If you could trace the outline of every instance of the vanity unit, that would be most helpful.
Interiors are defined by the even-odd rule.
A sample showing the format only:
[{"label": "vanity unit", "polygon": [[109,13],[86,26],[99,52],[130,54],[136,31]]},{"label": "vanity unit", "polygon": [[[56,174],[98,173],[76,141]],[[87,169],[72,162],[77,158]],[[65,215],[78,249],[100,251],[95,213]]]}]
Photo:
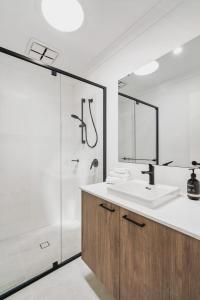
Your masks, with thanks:
[{"label": "vanity unit", "polygon": [[[157,66],[153,71],[148,64],[119,80],[118,89],[118,159],[120,163],[148,164],[150,168],[142,172],[143,176],[149,175],[149,186],[137,180],[110,186],[110,188],[104,183],[88,186],[82,188],[82,258],[116,299],[125,300],[200,300],[200,202],[190,200],[183,196],[176,198],[178,191],[175,186],[155,185],[154,174],[154,165],[189,168],[200,165],[200,142],[199,137],[200,103],[199,99],[200,91],[200,62],[199,58],[200,44],[200,37],[198,37],[184,45],[184,50],[180,57],[174,55],[171,51],[152,63]],[[197,186],[194,190],[194,175],[189,186],[195,199],[199,197],[199,191]],[[175,175],[173,185],[179,185],[179,180]],[[147,76],[154,72],[154,76]]]},{"label": "vanity unit", "polygon": [[82,187],[82,258],[85,262],[105,286],[111,293],[115,299],[130,300],[200,300],[200,207],[199,203],[190,201],[184,197],[180,197],[158,208],[154,209],[147,208],[134,202],[112,194],[108,191],[105,183]]}]

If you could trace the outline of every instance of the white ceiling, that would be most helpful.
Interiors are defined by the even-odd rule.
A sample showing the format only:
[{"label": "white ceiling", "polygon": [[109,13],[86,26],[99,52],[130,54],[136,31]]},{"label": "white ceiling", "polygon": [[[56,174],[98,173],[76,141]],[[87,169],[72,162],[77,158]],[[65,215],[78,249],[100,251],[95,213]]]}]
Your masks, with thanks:
[{"label": "white ceiling", "polygon": [[85,21],[83,25],[78,31],[71,33],[63,33],[56,30],[48,25],[42,16],[40,6],[41,0],[0,0],[0,46],[7,48],[20,53],[25,54],[26,48],[29,41],[33,38],[58,50],[60,55],[55,64],[58,67],[74,73],[81,73],[87,70],[87,68],[96,57],[103,54],[110,45],[121,37],[149,11],[155,7],[161,1],[157,0],[80,0],[85,13]]},{"label": "white ceiling", "polygon": [[157,60],[159,63],[159,69],[155,72],[151,74],[144,76],[138,76],[133,73],[121,79],[122,82],[126,84],[126,86],[122,87],[119,91],[134,97],[138,97],[142,94],[164,83],[172,80],[179,79],[199,73],[200,73],[200,61],[199,57],[200,53],[200,36],[196,38],[183,45],[183,52],[178,55],[174,55],[172,51],[163,56]]}]

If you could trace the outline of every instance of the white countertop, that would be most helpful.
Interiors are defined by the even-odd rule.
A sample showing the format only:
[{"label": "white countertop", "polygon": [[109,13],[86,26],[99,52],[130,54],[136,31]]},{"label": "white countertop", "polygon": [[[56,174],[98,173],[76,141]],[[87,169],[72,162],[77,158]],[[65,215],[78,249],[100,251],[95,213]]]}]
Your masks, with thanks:
[{"label": "white countertop", "polygon": [[152,209],[141,205],[129,200],[125,200],[125,199],[108,191],[107,188],[108,185],[105,183],[100,183],[96,184],[81,186],[81,190],[108,201],[119,206],[128,210],[134,212],[143,216],[159,223],[181,232],[194,238],[200,240],[200,201],[193,201],[188,199],[187,197],[181,196],[157,208]]}]

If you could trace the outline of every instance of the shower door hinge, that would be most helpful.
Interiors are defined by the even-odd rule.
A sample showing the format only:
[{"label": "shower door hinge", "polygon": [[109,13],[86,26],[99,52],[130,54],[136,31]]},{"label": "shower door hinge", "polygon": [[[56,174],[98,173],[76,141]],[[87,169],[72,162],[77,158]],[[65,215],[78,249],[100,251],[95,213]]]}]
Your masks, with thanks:
[{"label": "shower door hinge", "polygon": [[54,70],[52,70],[51,73],[52,76],[57,76],[57,72]]}]

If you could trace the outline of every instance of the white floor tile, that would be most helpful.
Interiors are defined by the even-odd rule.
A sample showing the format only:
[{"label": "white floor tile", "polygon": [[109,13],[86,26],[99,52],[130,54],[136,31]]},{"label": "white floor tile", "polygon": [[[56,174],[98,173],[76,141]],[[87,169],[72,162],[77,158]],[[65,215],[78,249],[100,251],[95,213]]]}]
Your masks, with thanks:
[{"label": "white floor tile", "polygon": [[[60,224],[55,224],[51,226],[47,226],[19,236],[3,240],[0,240],[0,294],[20,284],[52,267],[52,262],[58,261],[60,264],[61,258],[61,237]],[[81,250],[81,226],[79,221],[70,221],[64,223],[62,227],[62,259],[65,260],[80,252]],[[42,250],[39,244],[46,241],[50,242],[48,247]]]},{"label": "white floor tile", "polygon": [[8,300],[100,300],[114,300],[108,293],[103,286],[89,269],[86,265],[81,259],[77,259],[64,267],[54,272],[33,284],[14,295],[8,298]]}]

